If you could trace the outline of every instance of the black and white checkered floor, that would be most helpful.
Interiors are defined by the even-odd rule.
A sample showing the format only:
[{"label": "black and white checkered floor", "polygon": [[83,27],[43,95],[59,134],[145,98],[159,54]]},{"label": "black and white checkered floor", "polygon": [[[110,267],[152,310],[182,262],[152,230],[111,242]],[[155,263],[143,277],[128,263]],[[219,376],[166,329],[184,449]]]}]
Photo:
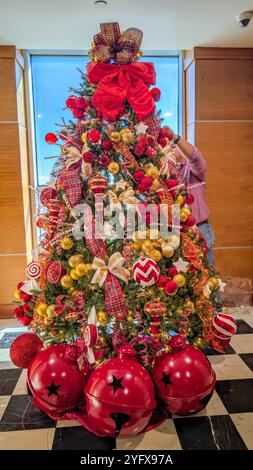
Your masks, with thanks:
[{"label": "black and white checkered floor", "polygon": [[225,354],[214,353],[207,351],[209,359],[212,364],[217,376],[217,382],[215,392],[206,409],[195,415],[187,418],[174,416],[156,429],[134,437],[113,439],[96,437],[81,427],[78,421],[64,421],[56,423],[40,411],[31,403],[26,391],[26,372],[13,367],[9,360],[9,348],[12,341],[23,330],[12,320],[0,320],[0,449],[43,450],[51,449],[66,450],[74,449],[83,450],[109,450],[113,449],[134,450],[215,450],[219,449],[232,450],[242,450],[253,449],[253,308],[232,309],[237,320],[238,330]]}]

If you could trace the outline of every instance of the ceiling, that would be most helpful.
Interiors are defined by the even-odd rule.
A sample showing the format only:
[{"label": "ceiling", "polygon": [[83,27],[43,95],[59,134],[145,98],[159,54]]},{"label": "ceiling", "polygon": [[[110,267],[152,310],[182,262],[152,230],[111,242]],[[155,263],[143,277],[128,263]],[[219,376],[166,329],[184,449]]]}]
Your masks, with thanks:
[{"label": "ceiling", "polygon": [[234,19],[235,15],[239,12],[247,10],[253,10],[253,0],[108,0],[108,5],[104,8],[93,5],[95,0],[0,0],[0,44],[13,44],[22,49],[63,50],[87,50],[94,34],[99,31],[99,23],[109,21],[119,21],[122,31],[133,25],[143,30],[144,34],[142,50],[155,51],[182,49],[190,49],[195,46],[244,47],[253,47],[253,19],[247,29],[241,29]]}]

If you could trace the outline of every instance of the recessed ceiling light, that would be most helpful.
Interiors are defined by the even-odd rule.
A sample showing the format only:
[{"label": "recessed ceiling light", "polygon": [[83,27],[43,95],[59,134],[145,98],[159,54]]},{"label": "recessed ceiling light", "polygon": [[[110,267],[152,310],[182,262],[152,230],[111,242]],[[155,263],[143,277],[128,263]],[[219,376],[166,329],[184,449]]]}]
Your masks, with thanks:
[{"label": "recessed ceiling light", "polygon": [[103,7],[102,8],[107,6],[108,2],[105,0],[97,0],[93,3],[97,6],[99,7]]}]

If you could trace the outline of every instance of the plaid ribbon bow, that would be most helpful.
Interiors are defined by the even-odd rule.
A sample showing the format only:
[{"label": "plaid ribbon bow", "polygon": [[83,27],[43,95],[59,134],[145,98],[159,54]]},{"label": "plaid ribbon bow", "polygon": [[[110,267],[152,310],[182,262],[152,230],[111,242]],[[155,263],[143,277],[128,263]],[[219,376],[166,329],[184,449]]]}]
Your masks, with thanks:
[{"label": "plaid ribbon bow", "polygon": [[[124,299],[120,284],[116,276],[109,272],[108,273],[104,284],[105,300],[106,306],[106,310],[108,314],[114,316],[119,322],[126,318],[128,313],[124,301]],[[108,254],[106,246],[102,237],[98,238],[97,234],[95,232],[95,223],[93,215],[91,213],[89,205],[84,205],[84,233],[86,240],[86,242],[92,256],[96,256],[102,259],[107,258]]]},{"label": "plaid ribbon bow", "polygon": [[100,62],[108,62],[112,61],[120,65],[132,63],[134,58],[140,47],[143,35],[142,31],[136,28],[130,28],[121,34],[118,22],[112,22],[110,23],[104,23],[100,24],[101,32],[95,35],[91,50],[89,51],[89,55],[93,61]]}]

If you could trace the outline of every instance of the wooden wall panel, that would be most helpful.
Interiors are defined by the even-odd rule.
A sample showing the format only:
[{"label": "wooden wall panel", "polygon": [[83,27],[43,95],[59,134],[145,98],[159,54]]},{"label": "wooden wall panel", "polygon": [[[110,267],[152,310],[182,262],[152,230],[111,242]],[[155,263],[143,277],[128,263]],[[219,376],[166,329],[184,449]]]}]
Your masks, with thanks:
[{"label": "wooden wall panel", "polygon": [[[185,92],[191,94],[191,90],[195,88],[195,100],[186,96],[186,106],[195,107],[186,111],[185,135],[193,143],[200,148],[207,162],[208,169],[207,184],[207,198],[210,211],[210,218],[216,234],[216,246],[215,253],[216,263],[223,276],[237,276],[253,278],[253,103],[253,49],[199,48],[195,48],[192,55],[188,54],[185,63]],[[195,70],[195,75],[189,73],[194,64]],[[190,116],[195,116],[195,121],[191,122]]]},{"label": "wooden wall panel", "polygon": [[253,254],[253,246],[248,248],[243,248],[225,249],[221,250],[219,249],[215,249],[214,252],[216,263],[221,273],[225,277],[239,277],[252,278]]},{"label": "wooden wall panel", "polygon": [[252,172],[253,162],[253,122],[228,122],[197,122],[195,126],[196,128],[195,140],[207,162],[208,173],[207,182],[207,197],[211,215],[211,219],[215,229],[217,246],[232,246],[253,245],[253,213],[252,209],[253,197],[253,176]]},{"label": "wooden wall panel", "polygon": [[[228,60],[221,60],[217,59],[207,60],[198,60],[196,63],[196,104],[195,110],[196,120],[253,120],[253,68],[252,64],[253,60],[239,60],[234,59]],[[195,65],[191,64],[190,68]]]},{"label": "wooden wall panel", "polygon": [[5,304],[4,311],[8,310],[8,306],[13,300],[12,294],[17,282],[23,279],[26,262],[26,238],[30,239],[25,220],[24,213],[29,207],[28,172],[28,162],[26,138],[26,129],[25,108],[23,58],[14,46],[0,46],[0,173],[0,248],[0,263],[1,267],[0,274],[0,317],[1,315],[1,305]]},{"label": "wooden wall panel", "polygon": [[[24,269],[27,263],[26,259],[26,255],[15,255],[7,256],[0,254],[0,262],[1,266],[0,275],[1,288],[0,293],[0,304],[8,304],[10,305],[13,299],[13,292],[19,282],[24,279]],[[1,307],[0,309],[0,318],[1,316]]]}]

